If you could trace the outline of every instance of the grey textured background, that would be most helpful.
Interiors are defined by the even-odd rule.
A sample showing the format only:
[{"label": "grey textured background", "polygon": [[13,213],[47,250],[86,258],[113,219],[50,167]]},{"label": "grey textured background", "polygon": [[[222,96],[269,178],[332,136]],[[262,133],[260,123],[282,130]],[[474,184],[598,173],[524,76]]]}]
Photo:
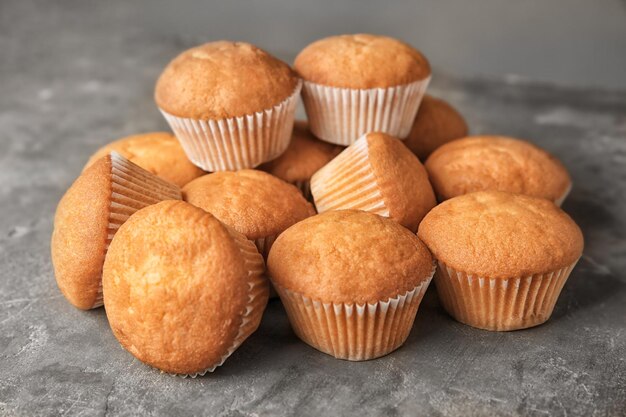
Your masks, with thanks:
[{"label": "grey textured background", "polygon": [[567,85],[626,89],[626,0],[369,0],[271,0],[259,1],[237,0],[207,2],[203,0],[146,1],[136,22],[148,30],[168,35],[200,39],[224,38],[252,40],[282,56],[289,57],[311,41],[333,34],[367,32],[391,35],[410,42],[424,51],[434,67],[455,76],[472,77],[507,76],[513,79],[531,79]]},{"label": "grey textured background", "polygon": [[[620,87],[624,62],[614,55],[624,48],[623,4],[606,0],[591,2],[531,1],[506,8],[500,2],[480,0],[483,12],[458,1],[426,2],[417,10],[424,27],[411,27],[413,16],[402,12],[413,3],[349,3],[341,7],[325,0],[316,6],[271,0],[272,13],[254,1],[244,17],[239,12],[243,3],[207,5],[195,11],[187,0],[178,7],[164,2],[126,2],[116,1],[94,3],[80,1],[0,2],[0,415],[114,415],[303,416],[307,415],[626,416],[626,220],[626,93],[604,89],[558,87],[548,81]],[[474,133],[501,133],[531,139],[560,157],[573,174],[574,188],[564,207],[582,227],[586,238],[585,254],[565,287],[551,321],[537,328],[509,333],[493,333],[473,329],[455,322],[443,312],[433,291],[428,292],[406,345],[387,357],[365,363],[340,362],[305,345],[292,334],[279,302],[271,302],[261,327],[216,373],[195,380],[172,377],[144,366],[121,348],[109,330],[104,311],[79,312],[64,301],[54,282],[49,255],[49,242],[55,206],[92,151],[108,140],[136,132],[166,128],[151,99],[154,81],[164,64],[181,49],[205,39],[227,37],[253,40],[288,59],[309,40],[344,27],[351,31],[401,33],[434,57],[435,75],[431,92],[452,101],[466,116]],[[502,36],[521,52],[514,72],[545,81],[539,83],[504,75],[511,70],[498,58],[507,56],[505,44],[483,65],[466,55],[467,71],[443,51],[460,39],[490,45]],[[581,33],[574,44],[563,33],[586,25],[568,16],[560,31],[544,24],[524,30],[505,19],[491,28],[489,23],[508,8],[526,19],[543,22],[550,16],[572,14],[576,8],[594,13],[596,34]],[[465,29],[473,22],[482,28],[467,34],[451,30],[422,14],[440,15],[450,8]],[[569,50],[562,68],[549,71],[536,65],[538,59],[558,61],[542,47]],[[297,21],[274,19],[284,16],[305,16]],[[613,53],[592,47],[598,42]],[[601,77],[585,77],[588,70]],[[586,64],[586,71],[573,69]]]}]

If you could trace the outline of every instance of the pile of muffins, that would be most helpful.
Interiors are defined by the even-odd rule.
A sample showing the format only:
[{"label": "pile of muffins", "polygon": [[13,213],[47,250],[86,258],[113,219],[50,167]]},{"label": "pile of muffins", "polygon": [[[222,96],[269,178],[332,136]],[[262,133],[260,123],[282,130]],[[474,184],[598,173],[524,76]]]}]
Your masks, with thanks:
[{"label": "pile of muffins", "polygon": [[[421,301],[433,277],[441,304],[454,319],[473,327],[496,331],[522,329],[541,324],[549,318],[563,286],[584,249],[580,228],[559,207],[571,189],[571,179],[561,163],[542,149],[522,140],[498,136],[469,136],[464,118],[446,102],[424,94],[432,74],[428,60],[412,46],[388,37],[361,34],[329,37],[310,44],[297,56],[293,68],[247,42],[211,42],[183,52],[166,66],[156,85],[155,102],[174,133],[147,133],[120,139],[97,151],[57,206],[51,248],[58,287],[72,305],[85,310],[104,305],[112,331],[123,347],[144,363],[171,374],[197,376],[219,367],[258,327],[271,294],[279,296],[296,336],[315,348],[339,359],[366,360],[386,355],[402,345],[411,331]],[[300,96],[309,121],[293,121]]]}]

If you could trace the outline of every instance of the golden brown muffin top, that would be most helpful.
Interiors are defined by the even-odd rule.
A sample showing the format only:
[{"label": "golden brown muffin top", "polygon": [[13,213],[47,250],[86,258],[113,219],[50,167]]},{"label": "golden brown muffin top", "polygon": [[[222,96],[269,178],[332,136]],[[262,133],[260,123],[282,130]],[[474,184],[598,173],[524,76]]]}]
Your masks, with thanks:
[{"label": "golden brown muffin top", "polygon": [[54,228],[51,241],[51,254],[57,283],[61,291],[70,303],[78,308],[86,310],[92,308],[96,300],[100,284],[108,234],[109,211],[112,187],[111,178],[111,160],[109,156],[105,156],[94,163],[81,174],[67,191],[58,204],[54,220]]},{"label": "golden brown muffin top", "polygon": [[416,235],[392,220],[370,213],[353,210],[328,211],[307,219],[289,228],[274,242],[268,258],[268,269],[273,282],[284,288],[324,302],[362,303],[384,301],[411,290],[428,278],[433,270],[433,260],[427,248]]},{"label": "golden brown muffin top", "polygon": [[324,142],[316,138],[310,131],[306,121],[296,121],[294,125],[294,129],[289,147],[281,156],[274,160],[262,165],[259,169],[267,172],[287,182],[291,183],[299,181],[308,181],[314,173],[322,167],[338,154],[343,148],[339,146]]},{"label": "golden brown muffin top", "polygon": [[227,228],[212,215],[185,202],[165,201],[138,211],[118,230],[110,246],[104,267],[103,279],[104,299],[107,316],[113,332],[124,348],[142,361],[167,372],[186,374],[200,372],[218,363],[236,338],[248,300],[248,273],[240,247]]},{"label": "golden brown muffin top", "polygon": [[419,223],[422,219],[436,204],[435,196],[424,167],[418,159],[400,140],[383,133],[376,132],[367,134],[369,160],[377,183],[389,212],[390,217],[394,219],[411,230],[416,231]]},{"label": "golden brown muffin top", "polygon": [[490,190],[504,191],[546,198],[555,201],[562,197],[571,185],[571,179],[565,167],[554,157],[542,149],[528,142],[508,137],[492,136],[474,136],[453,141],[438,148],[428,159],[425,164],[437,196],[442,200],[472,192]]},{"label": "golden brown muffin top", "polygon": [[183,196],[184,200],[211,213],[221,221],[230,226],[250,239],[256,239],[279,234],[295,223],[315,214],[313,207],[302,195],[296,187],[262,171],[252,170],[242,170],[234,172],[225,171],[209,174],[194,180],[183,188]]},{"label": "golden brown muffin top", "polygon": [[404,140],[404,144],[416,155],[423,161],[436,149],[442,145],[455,139],[463,138],[468,135],[468,127],[463,117],[457,110],[444,100],[429,95],[425,95],[420,105],[419,110],[408,137]]},{"label": "golden brown muffin top", "polygon": [[288,65],[256,46],[243,42],[217,41],[198,46],[185,51],[169,63],[157,81],[155,95],[156,104],[166,112],[179,117],[205,120],[238,117],[269,109],[279,104],[293,94],[298,82],[297,78]]},{"label": "golden brown muffin top", "polygon": [[181,187],[193,179],[205,174],[205,172],[190,162],[175,136],[167,132],[151,132],[124,137],[100,148],[91,156],[84,169],[90,166],[97,160],[113,151],[120,153],[123,157],[165,180]]},{"label": "golden brown muffin top", "polygon": [[335,87],[360,89],[381,88],[391,87],[406,84],[427,78],[431,73],[430,65],[427,59],[417,50],[405,43],[390,37],[367,34],[349,34],[325,38],[312,43],[302,50],[296,58],[294,65],[296,72],[305,80],[319,84]]},{"label": "golden brown muffin top", "polygon": [[581,256],[583,249],[583,238],[581,230],[570,217],[553,203],[547,199],[494,191],[467,194],[451,199],[435,207],[424,219],[419,227],[418,235],[426,244],[436,258],[454,269],[483,278],[507,278],[551,272],[570,265]]}]

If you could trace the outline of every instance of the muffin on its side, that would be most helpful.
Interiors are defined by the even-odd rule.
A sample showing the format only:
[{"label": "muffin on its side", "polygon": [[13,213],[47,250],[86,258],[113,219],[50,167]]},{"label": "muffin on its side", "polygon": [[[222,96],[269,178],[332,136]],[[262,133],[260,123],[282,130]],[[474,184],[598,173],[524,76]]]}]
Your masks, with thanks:
[{"label": "muffin on its side", "polygon": [[198,166],[208,171],[234,170],[255,167],[280,155],[289,144],[301,82],[289,66],[256,46],[241,42],[219,41],[195,47],[183,52],[169,63],[157,81],[155,93],[156,103],[178,138],[190,160]]},{"label": "muffin on its side", "polygon": [[85,310],[102,306],[102,268],[109,244],[120,226],[134,213],[139,209],[164,200],[181,199],[181,191],[177,186],[168,183],[127,160],[118,154],[113,153],[97,160],[78,177],[59,202],[54,219],[54,228],[51,241],[51,252],[56,281],[65,298],[75,307]]},{"label": "muffin on its side", "polygon": [[278,237],[269,255],[268,267],[272,281],[285,307],[293,329],[301,339],[318,350],[338,358],[356,361],[372,359],[388,354],[401,346],[410,332],[420,303],[433,274],[433,260],[429,251],[416,235],[391,220],[369,213],[351,210],[324,213],[307,219],[289,228]]},{"label": "muffin on its side", "polygon": [[288,148],[280,157],[261,166],[259,169],[267,172],[281,179],[298,187],[307,199],[311,200],[310,187],[310,179],[312,175],[336,156],[344,148],[318,140],[309,130],[307,122],[303,121],[295,121],[291,142]]},{"label": "muffin on its side", "polygon": [[473,136],[453,141],[438,148],[426,161],[425,165],[438,198],[442,201],[457,196],[477,191],[503,191],[545,198],[561,205],[572,187],[571,179],[565,167],[554,157],[542,149],[528,142],[513,138],[497,136]]},{"label": "muffin on its side", "polygon": [[306,218],[315,214],[313,207],[302,195],[296,187],[262,171],[252,170],[243,170],[235,172],[220,172],[206,175],[191,182],[183,188],[184,200],[207,211],[224,223],[254,242],[265,259],[276,237],[290,226]]},{"label": "muffin on its side", "polygon": [[349,145],[368,132],[379,131],[401,138],[408,135],[419,106],[430,79],[431,69],[428,61],[420,52],[405,43],[389,37],[366,34],[332,36],[309,44],[296,58],[294,68],[304,80],[302,95],[312,132],[322,140],[345,146]]},{"label": "muffin on its side", "polygon": [[312,176],[311,189],[315,204],[319,213],[331,210],[356,209],[371,212],[394,220],[413,231],[417,229],[419,222],[436,203],[434,192],[429,182],[426,171],[416,156],[397,139],[385,134],[376,132],[367,134],[345,150],[329,163]]},{"label": "muffin on its side", "polygon": [[114,334],[123,347],[144,363],[170,373],[194,376],[212,371],[223,363],[258,326],[268,299],[268,281],[262,275],[264,268],[263,260],[253,244],[242,235],[221,223],[212,215],[187,203],[179,201],[166,201],[141,210],[131,217],[119,230],[112,242],[104,266],[103,283],[106,312]]},{"label": "muffin on its side", "polygon": [[420,160],[425,161],[428,156],[436,149],[442,145],[453,140],[468,136],[468,127],[466,122],[461,114],[457,110],[444,100],[426,94],[421,103],[416,117],[409,134],[403,142]]},{"label": "muffin on its side", "polygon": [[434,280],[444,308],[458,321],[478,328],[497,331],[523,329],[541,324],[549,319],[561,290],[583,251],[583,237],[579,228],[570,217],[553,203],[546,199],[495,191],[472,193],[450,199],[434,208],[420,224],[418,235],[430,249],[439,264]]},{"label": "muffin on its side", "polygon": [[89,159],[83,170],[90,166],[97,160],[113,151],[117,152],[124,157],[137,165],[171,183],[181,187],[193,179],[205,174],[205,172],[190,162],[176,137],[166,132],[150,132],[121,138],[106,145],[97,150]]}]

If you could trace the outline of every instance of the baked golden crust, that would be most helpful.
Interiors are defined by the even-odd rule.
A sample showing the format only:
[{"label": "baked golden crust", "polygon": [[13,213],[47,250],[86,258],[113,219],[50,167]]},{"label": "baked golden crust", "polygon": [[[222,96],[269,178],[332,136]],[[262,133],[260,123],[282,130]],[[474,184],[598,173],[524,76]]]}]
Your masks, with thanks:
[{"label": "baked golden crust", "polygon": [[157,81],[155,93],[155,99],[158,107],[174,116],[204,120],[237,117],[269,109],[286,99],[293,94],[298,82],[297,78],[288,65],[256,46],[241,42],[217,41],[198,46],[183,52],[169,63]]},{"label": "baked golden crust", "polygon": [[237,337],[248,302],[248,285],[249,275],[240,248],[226,227],[212,215],[185,202],[166,201],[141,210],[131,217],[118,231],[110,246],[104,267],[103,280],[104,298],[107,315],[113,332],[124,348],[145,363],[170,373],[189,374],[201,372],[219,363]]},{"label": "baked golden crust", "polygon": [[306,121],[296,121],[295,123],[290,145],[284,153],[279,157],[259,167],[259,169],[267,172],[287,182],[292,183],[303,181],[308,181],[315,172],[321,168],[339,153],[344,148],[317,139],[310,131]]},{"label": "baked golden crust", "polygon": [[295,223],[315,214],[313,207],[302,195],[296,187],[285,182],[264,172],[255,170],[242,170],[234,172],[225,171],[209,174],[194,180],[183,188],[183,196],[184,200],[211,213],[221,221],[253,240],[279,234]]},{"label": "baked golden crust", "polygon": [[392,87],[422,80],[428,77],[431,71],[429,62],[421,53],[407,44],[389,37],[366,34],[353,34],[328,37],[317,41],[309,45],[299,53],[295,60],[294,67],[297,73],[304,79],[315,83],[333,87],[363,89]]},{"label": "baked golden crust", "polygon": [[468,135],[468,127],[466,122],[461,114],[457,110],[444,100],[426,94],[421,102],[418,113],[408,136],[403,142],[411,151],[423,161],[436,149],[442,145],[455,139],[463,138]]},{"label": "baked golden crust", "polygon": [[298,292],[313,299],[325,302],[348,303],[382,302],[412,289],[431,276],[433,268],[433,260],[426,246],[411,232],[393,221],[371,213],[353,210],[328,211],[307,219],[289,228],[278,237],[269,254],[268,269],[274,283],[289,290]]},{"label": "baked golden crust", "polygon": [[478,277],[491,278],[507,278],[546,273],[571,265],[581,256],[583,248],[583,233],[572,219],[552,202],[546,199],[495,191],[487,191],[468,194],[451,199],[437,206],[424,218],[419,227],[418,235],[426,244],[437,259],[455,269]]},{"label": "baked golden crust", "polygon": [[425,163],[432,184],[438,197],[443,200],[471,192],[489,190],[504,191],[546,198],[557,202],[567,191],[571,185],[571,179],[565,167],[554,157],[540,148],[528,142],[508,137],[492,136],[474,136],[453,141],[435,150]]},{"label": "baked golden crust", "polygon": [[181,187],[193,179],[205,174],[205,172],[190,162],[175,136],[167,132],[152,132],[128,136],[112,142],[98,149],[89,159],[84,169],[90,166],[97,160],[113,151],[120,153],[123,157],[165,180]]},{"label": "baked golden crust", "polygon": [[111,178],[111,159],[104,157],[95,162],[78,177],[59,202],[54,219],[54,228],[51,241],[51,254],[57,283],[62,293],[71,304],[78,308],[87,310],[93,307],[98,295],[107,242],[109,210],[112,183]]},{"label": "baked golden crust", "polygon": [[102,306],[101,278],[102,267],[109,243],[120,225],[137,210],[160,201],[172,199],[181,199],[181,192],[180,188],[157,177],[136,165],[115,152],[104,156],[95,162],[83,172],[66,193],[57,207],[51,245],[52,258],[57,282],[62,292],[71,303],[82,310]]},{"label": "baked golden crust", "polygon": [[415,155],[410,152],[398,139],[383,133],[376,132],[367,134],[369,160],[378,186],[382,195],[390,217],[411,230],[416,231],[420,221],[436,204],[435,196],[424,167]]}]

